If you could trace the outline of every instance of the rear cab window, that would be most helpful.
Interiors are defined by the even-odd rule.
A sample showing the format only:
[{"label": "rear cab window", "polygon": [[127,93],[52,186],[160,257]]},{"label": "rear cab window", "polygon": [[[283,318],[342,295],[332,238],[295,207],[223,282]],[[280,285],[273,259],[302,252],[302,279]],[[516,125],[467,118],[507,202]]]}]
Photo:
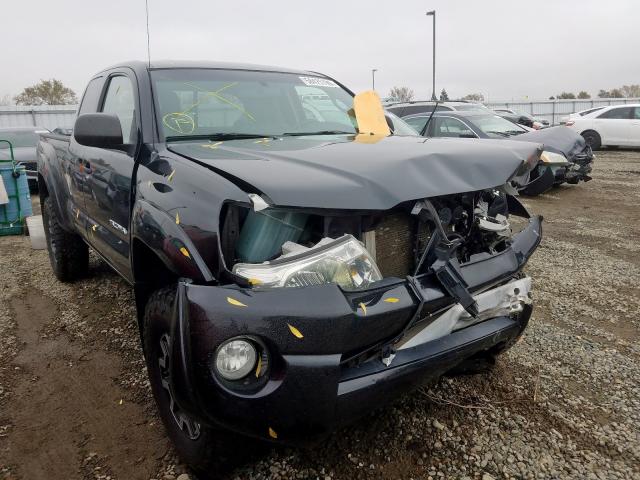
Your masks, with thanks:
[{"label": "rear cab window", "polygon": [[89,82],[85,91],[78,113],[78,115],[86,113],[93,113],[97,112],[98,106],[100,99],[104,78],[102,77],[96,77]]}]

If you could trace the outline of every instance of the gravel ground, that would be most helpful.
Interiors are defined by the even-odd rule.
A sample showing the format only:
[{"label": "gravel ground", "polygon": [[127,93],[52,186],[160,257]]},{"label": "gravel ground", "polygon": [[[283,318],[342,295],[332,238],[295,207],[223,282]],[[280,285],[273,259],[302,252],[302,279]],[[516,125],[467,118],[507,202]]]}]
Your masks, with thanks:
[{"label": "gravel ground", "polygon": [[[409,395],[310,449],[272,449],[227,475],[227,479],[342,479],[365,478],[421,479],[460,478],[486,480],[508,478],[640,479],[640,358],[638,312],[640,308],[640,151],[611,151],[599,153],[592,183],[562,187],[525,202],[531,211],[545,215],[545,239],[527,268],[534,281],[536,307],[530,326],[522,341],[506,354],[491,373],[470,377],[447,378]],[[31,251],[25,238],[0,236],[0,479],[195,479],[177,459],[164,434],[150,394],[135,325],[132,292],[102,262],[92,257],[90,278],[68,286],[53,280],[45,251]]]}]

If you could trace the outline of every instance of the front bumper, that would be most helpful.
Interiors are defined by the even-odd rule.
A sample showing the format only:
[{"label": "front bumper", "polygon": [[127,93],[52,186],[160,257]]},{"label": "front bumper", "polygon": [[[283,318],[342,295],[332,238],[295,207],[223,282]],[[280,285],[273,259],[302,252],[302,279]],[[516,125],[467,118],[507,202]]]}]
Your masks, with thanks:
[{"label": "front bumper", "polygon": [[589,175],[592,171],[592,166],[594,158],[591,148],[587,146],[584,151],[579,154],[574,156],[571,160],[569,168],[567,169],[566,178],[567,183],[576,184],[581,181],[587,182],[593,178]]},{"label": "front bumper", "polygon": [[593,178],[589,175],[592,171],[592,165],[594,157],[591,149],[588,145],[583,151],[573,156],[566,167],[559,169],[555,172],[556,178],[556,185],[562,183],[577,184],[581,181],[587,182]]},{"label": "front bumper", "polygon": [[[405,279],[387,279],[378,289],[348,294],[334,285],[291,289],[256,290],[180,283],[172,336],[172,386],[174,397],[181,407],[201,422],[257,437],[293,443],[328,433],[336,427],[363,415],[411,388],[438,377],[467,359],[483,352],[499,350],[514,341],[526,327],[531,311],[529,304],[516,311],[504,310],[505,304],[481,309],[481,321],[464,326],[441,335],[414,338],[416,333],[431,328],[448,314],[457,322],[465,316],[461,313],[451,314],[459,306],[431,273],[414,278],[413,284]],[[513,281],[541,240],[541,217],[534,217],[523,231],[513,237],[511,246],[498,254],[486,256],[460,266],[461,275],[482,308],[481,298]],[[219,381],[210,368],[215,348],[226,339],[246,335],[259,337],[271,354],[269,379],[255,391],[236,391]],[[363,352],[372,352],[360,362],[344,361]],[[380,352],[385,350],[394,352],[391,360],[383,363]],[[413,317],[420,320],[413,329],[404,331]]]}]

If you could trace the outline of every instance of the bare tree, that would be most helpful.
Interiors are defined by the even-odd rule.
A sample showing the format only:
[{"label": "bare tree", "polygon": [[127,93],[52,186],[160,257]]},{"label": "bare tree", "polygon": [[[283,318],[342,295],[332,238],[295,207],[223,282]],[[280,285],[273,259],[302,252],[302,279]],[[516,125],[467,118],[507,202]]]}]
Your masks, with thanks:
[{"label": "bare tree", "polygon": [[407,87],[400,87],[394,86],[390,91],[388,96],[391,101],[403,102],[407,102],[412,100],[414,96],[414,91]]},{"label": "bare tree", "polygon": [[629,86],[624,86],[620,88],[615,88],[609,91],[601,89],[598,94],[598,98],[619,98],[630,97],[632,92],[638,94],[632,96],[640,96],[640,91],[636,91],[634,92],[634,87],[636,87],[640,90],[640,85],[631,85]]},{"label": "bare tree", "polygon": [[49,80],[41,80],[38,84],[25,88],[22,93],[14,97],[16,104],[29,105],[55,105],[74,104],[78,102],[74,91],[64,85],[60,80],[51,79]]},{"label": "bare tree", "polygon": [[631,84],[633,85],[623,85],[620,90],[621,90],[625,97],[629,98],[633,98],[640,97],[640,85],[636,84]]},{"label": "bare tree", "polygon": [[568,92],[563,92],[560,94],[556,95],[556,98],[559,99],[574,99],[576,98],[575,94]]},{"label": "bare tree", "polygon": [[449,97],[445,89],[443,88],[440,94],[440,101],[449,101]]},{"label": "bare tree", "polygon": [[7,94],[0,96],[0,106],[7,106],[12,105],[11,96]]},{"label": "bare tree", "polygon": [[624,98],[625,96],[623,92],[620,88],[614,88],[609,92],[610,96],[610,98]]},{"label": "bare tree", "polygon": [[462,100],[473,101],[478,102],[482,102],[485,100],[484,96],[480,93],[472,93],[463,97]]},{"label": "bare tree", "polygon": [[588,92],[584,91],[580,91],[577,96],[578,99],[590,99],[591,97]]}]

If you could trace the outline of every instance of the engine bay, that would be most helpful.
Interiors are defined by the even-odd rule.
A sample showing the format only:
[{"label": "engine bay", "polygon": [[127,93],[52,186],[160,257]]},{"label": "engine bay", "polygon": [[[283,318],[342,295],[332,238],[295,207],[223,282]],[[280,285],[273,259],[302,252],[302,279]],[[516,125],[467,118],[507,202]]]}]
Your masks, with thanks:
[{"label": "engine bay", "polygon": [[[505,249],[511,236],[507,195],[501,188],[435,197],[401,204],[387,212],[324,212],[270,207],[255,195],[253,208],[238,204],[226,204],[221,219],[221,241],[222,253],[229,270],[238,265],[257,264],[275,265],[296,257],[313,254],[315,250],[325,248],[333,242],[348,236],[360,242],[368,254],[369,259],[379,271],[382,277],[402,277],[424,273],[432,261],[423,257],[430,243],[456,244],[452,254],[461,263],[466,263],[478,255],[494,254]],[[300,286],[313,282],[310,275]]]}]

